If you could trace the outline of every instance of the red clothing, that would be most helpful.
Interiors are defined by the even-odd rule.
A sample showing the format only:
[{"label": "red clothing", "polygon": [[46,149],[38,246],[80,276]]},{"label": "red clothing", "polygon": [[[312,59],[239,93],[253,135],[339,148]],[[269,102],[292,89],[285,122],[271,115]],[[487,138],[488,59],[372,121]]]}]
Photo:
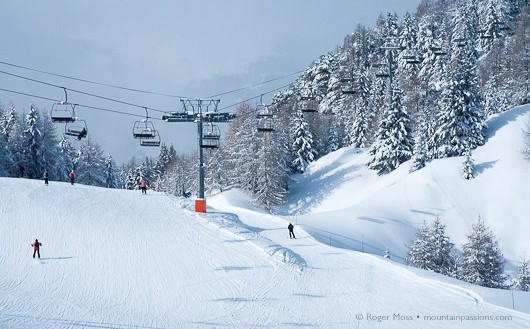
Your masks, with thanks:
[{"label": "red clothing", "polygon": [[40,242],[36,242],[36,243],[31,244],[34,248],[34,250],[39,250],[39,248],[42,244]]},{"label": "red clothing", "polygon": [[140,185],[141,188],[146,188],[146,184],[145,181],[142,181]]},{"label": "red clothing", "polygon": [[73,179],[74,177],[75,179],[75,175],[72,171],[69,175],[69,178]]}]

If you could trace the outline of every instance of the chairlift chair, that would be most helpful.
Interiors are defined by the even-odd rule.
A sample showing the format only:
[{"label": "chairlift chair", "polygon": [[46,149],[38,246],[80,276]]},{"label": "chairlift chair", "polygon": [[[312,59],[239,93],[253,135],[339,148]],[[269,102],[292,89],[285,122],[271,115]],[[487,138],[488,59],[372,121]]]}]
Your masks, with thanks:
[{"label": "chairlift chair", "polygon": [[447,52],[440,46],[431,46],[430,48],[434,55],[437,56],[442,56],[447,55]]},{"label": "chairlift chair", "polygon": [[76,118],[75,117],[75,104],[72,104],[63,102],[53,103],[50,113],[51,115],[51,121],[55,123],[68,123],[75,122]]},{"label": "chairlift chair", "polygon": [[133,134],[134,139],[154,139],[156,136],[156,130],[153,123],[146,118],[146,119],[140,120],[135,122],[132,130]]},{"label": "chairlift chair", "polygon": [[82,119],[77,119],[77,122],[83,123],[81,124],[72,125],[70,124],[65,124],[65,130],[64,135],[74,137],[79,141],[87,136],[88,132],[87,128],[86,121]]},{"label": "chairlift chair", "polygon": [[301,96],[301,98],[300,98],[302,102],[301,106],[301,110],[302,112],[306,112],[313,113],[318,111],[316,103],[313,96]]},{"label": "chairlift chair", "polygon": [[154,130],[153,133],[153,137],[145,138],[140,138],[140,146],[155,147],[159,147],[161,144],[161,140],[160,135],[157,130]]},{"label": "chairlift chair", "polygon": [[260,132],[273,132],[274,130],[273,125],[274,121],[273,118],[273,114],[268,107],[264,107],[258,110],[257,115],[258,125],[257,130]]},{"label": "chairlift chair", "polygon": [[50,113],[51,117],[51,121],[55,123],[70,123],[76,121],[75,112],[75,108],[76,104],[68,103],[67,94],[66,88],[63,88],[65,95],[65,100],[60,102],[53,103]]},{"label": "chairlift chair", "polygon": [[344,79],[340,79],[341,86],[341,90],[342,94],[348,95],[352,95],[356,93],[354,88],[353,86],[353,82],[354,82],[353,78],[342,78]]},{"label": "chairlift chair", "polygon": [[220,134],[220,130],[218,125],[214,125],[211,123],[206,124],[208,125],[203,126],[203,130],[201,148],[218,148],[219,146]]}]

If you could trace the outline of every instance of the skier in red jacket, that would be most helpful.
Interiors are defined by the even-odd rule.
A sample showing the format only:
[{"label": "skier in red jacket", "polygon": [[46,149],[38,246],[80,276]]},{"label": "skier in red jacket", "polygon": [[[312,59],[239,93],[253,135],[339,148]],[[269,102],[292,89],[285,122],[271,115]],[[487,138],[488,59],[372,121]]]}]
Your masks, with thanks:
[{"label": "skier in red jacket", "polygon": [[37,253],[39,260],[40,258],[40,252],[39,250],[42,245],[38,240],[39,239],[35,239],[35,242],[30,245],[32,245],[34,249],[33,258],[35,258],[35,254]]},{"label": "skier in red jacket", "polygon": [[75,185],[74,184],[75,175],[73,169],[69,174],[70,182],[71,180],[71,185]]},{"label": "skier in red jacket", "polygon": [[146,188],[147,188],[145,180],[143,180],[140,184],[140,188],[142,192],[142,194],[146,194]]}]

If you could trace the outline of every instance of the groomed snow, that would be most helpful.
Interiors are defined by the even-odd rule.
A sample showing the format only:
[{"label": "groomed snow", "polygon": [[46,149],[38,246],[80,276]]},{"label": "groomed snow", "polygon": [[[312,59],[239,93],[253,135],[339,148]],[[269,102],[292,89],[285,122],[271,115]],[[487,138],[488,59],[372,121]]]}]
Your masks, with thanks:
[{"label": "groomed snow", "polygon": [[528,204],[530,197],[530,163],[522,158],[523,138],[522,131],[529,119],[530,105],[518,107],[493,117],[488,122],[487,143],[472,152],[476,168],[476,179],[464,180],[461,171],[463,156],[430,161],[425,168],[410,174],[410,162],[405,163],[388,175],[380,176],[366,167],[369,157],[366,149],[345,148],[324,157],[310,166],[305,174],[294,176],[296,183],[291,186],[290,196],[285,206],[279,207],[278,212],[284,215],[298,214],[297,221],[315,236],[321,236],[321,241],[330,240],[356,250],[363,250],[381,255],[386,248],[397,258],[403,260],[407,249],[406,245],[413,238],[415,229],[425,221],[429,222],[438,216],[446,226],[447,232],[458,248],[464,243],[472,225],[480,216],[496,235],[506,258],[514,264],[530,253],[530,240],[527,235],[530,230],[530,208]]},{"label": "groomed snow", "polygon": [[[401,328],[530,328],[530,299],[528,293],[515,292],[515,311],[511,311],[511,292],[482,288],[416,269],[385,259],[380,256],[336,247],[340,243],[351,249],[350,241],[362,233],[368,250],[371,242],[377,247],[391,237],[398,243],[426,213],[444,210],[440,215],[451,229],[450,214],[466,214],[468,210],[459,199],[464,193],[454,195],[456,178],[443,178],[442,170],[451,172],[452,159],[434,162],[418,173],[407,175],[408,167],[382,178],[373,177],[362,166],[362,153],[346,148],[316,163],[299,181],[297,193],[283,209],[283,217],[255,211],[244,194],[234,190],[208,199],[208,214],[194,214],[189,201],[149,191],[146,196],[137,191],[115,190],[53,182],[47,187],[42,181],[0,178],[3,193],[0,205],[0,328],[18,329],[77,328]],[[501,180],[496,172],[497,166],[504,166],[504,157],[499,154],[495,163],[487,166],[472,184],[478,185]],[[43,244],[40,260],[31,259],[31,244],[37,237]],[[477,164],[491,161],[489,152],[478,150],[474,156]],[[506,124],[500,125],[484,149],[503,136]],[[289,239],[286,227],[289,220],[294,221],[297,239]],[[527,111],[528,106],[511,120],[505,120],[510,125],[518,123]],[[286,209],[303,208],[305,215],[290,216]],[[414,192],[418,181],[432,187],[423,192]],[[492,213],[485,210],[483,217],[495,230],[500,227],[487,218]],[[480,319],[441,318],[445,316],[480,316]],[[515,236],[511,245],[518,248],[525,244]],[[360,191],[356,182],[374,183]],[[401,205],[405,194],[410,203],[409,207]],[[437,186],[452,188],[442,193]],[[521,234],[518,229],[512,229],[512,234]],[[489,320],[484,317],[508,317]],[[338,234],[344,235],[343,242],[339,241]],[[520,202],[506,196],[504,200]],[[337,191],[331,187],[340,182]],[[433,198],[423,197],[428,191]],[[478,208],[478,200],[470,203]],[[458,188],[467,188],[464,181]],[[397,201],[392,195],[398,191]]]}]

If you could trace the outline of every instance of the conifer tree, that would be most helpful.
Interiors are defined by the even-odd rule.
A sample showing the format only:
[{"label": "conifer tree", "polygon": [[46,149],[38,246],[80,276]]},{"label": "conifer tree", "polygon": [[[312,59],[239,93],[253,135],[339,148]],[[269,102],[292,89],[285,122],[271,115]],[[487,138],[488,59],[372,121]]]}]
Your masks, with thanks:
[{"label": "conifer tree", "polygon": [[56,165],[54,172],[50,172],[50,177],[58,181],[68,181],[68,174],[74,167],[74,163],[76,156],[76,152],[67,138],[63,135],[59,143],[59,148],[57,160]]},{"label": "conifer tree", "polygon": [[119,184],[117,175],[116,170],[116,165],[111,155],[109,153],[105,159],[105,184],[104,186],[108,188],[118,188]]},{"label": "conifer tree", "polygon": [[469,150],[468,148],[464,154],[464,160],[462,164],[462,174],[463,178],[467,180],[471,179],[475,177],[474,170],[475,169],[474,162],[472,158],[471,152],[470,148]]},{"label": "conifer tree", "polygon": [[425,221],[422,226],[417,229],[415,238],[409,250],[407,259],[410,265],[420,268],[447,275],[450,275],[455,265],[455,260],[453,256],[453,244],[449,241],[449,237],[445,235],[445,225],[441,223],[440,219],[437,217],[430,227]]},{"label": "conifer tree", "polygon": [[266,210],[271,211],[273,207],[281,203],[287,194],[287,175],[288,167],[284,160],[285,156],[281,142],[275,134],[268,133],[261,137],[261,141],[257,156],[258,160],[257,171],[257,187],[253,197],[258,204],[265,206]]},{"label": "conifer tree", "polygon": [[293,160],[291,161],[291,165],[294,170],[301,173],[305,172],[308,165],[315,160],[318,154],[317,150],[313,146],[313,136],[306,121],[305,122],[301,109],[295,112],[293,120],[293,126],[291,135],[293,140],[292,147]]},{"label": "conifer tree", "polygon": [[106,172],[105,157],[101,148],[97,143],[89,139],[88,139],[80,144],[76,159],[74,161],[76,164],[76,181],[83,184],[102,187],[106,186]]},{"label": "conifer tree", "polygon": [[527,292],[530,291],[530,271],[529,262],[527,259],[523,259],[522,263],[518,266],[518,275],[513,284],[514,289]]},{"label": "conifer tree", "polygon": [[433,138],[436,148],[434,153],[435,157],[439,158],[463,155],[468,147],[472,149],[484,144],[485,118],[478,89],[478,80],[476,72],[476,65],[477,59],[476,54],[466,34],[466,12],[456,15],[453,32],[453,40],[459,40],[455,46],[452,55],[448,73],[447,85],[443,92],[443,100],[441,109],[437,116],[437,128]]},{"label": "conifer tree", "polygon": [[496,288],[500,288],[504,287],[504,282],[506,278],[504,274],[504,266],[505,262],[498,243],[492,231],[485,224],[483,220],[479,217],[477,222],[472,227],[472,231],[467,237],[467,241],[463,246],[462,275],[462,279],[467,282],[487,287]]},{"label": "conifer tree", "polygon": [[426,141],[425,132],[426,131],[420,130],[417,133],[416,140],[414,145],[413,154],[412,158],[411,165],[409,172],[413,172],[418,170],[426,166],[426,163],[430,160],[428,154],[425,139]]},{"label": "conifer tree", "polygon": [[378,175],[386,174],[396,169],[402,163],[410,159],[412,155],[413,147],[413,141],[411,131],[409,115],[402,104],[400,92],[392,92],[392,103],[387,108],[379,126],[377,138],[370,151],[371,159],[368,164],[369,168],[377,171]]}]

